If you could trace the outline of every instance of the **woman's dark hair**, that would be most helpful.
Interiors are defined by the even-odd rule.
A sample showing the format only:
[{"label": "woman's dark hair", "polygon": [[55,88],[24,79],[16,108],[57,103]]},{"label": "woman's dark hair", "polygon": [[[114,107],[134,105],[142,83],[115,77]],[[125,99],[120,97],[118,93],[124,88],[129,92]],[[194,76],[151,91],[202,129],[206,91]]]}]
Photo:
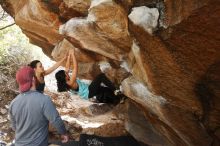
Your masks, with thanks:
[{"label": "woman's dark hair", "polygon": [[66,82],[66,75],[64,70],[62,70],[58,71],[55,75],[55,77],[57,81],[58,92],[62,92],[70,90],[69,89],[69,87],[67,83]]},{"label": "woman's dark hair", "polygon": [[37,63],[41,62],[38,60],[34,60],[29,64],[27,65],[34,69],[35,68],[37,67]]}]

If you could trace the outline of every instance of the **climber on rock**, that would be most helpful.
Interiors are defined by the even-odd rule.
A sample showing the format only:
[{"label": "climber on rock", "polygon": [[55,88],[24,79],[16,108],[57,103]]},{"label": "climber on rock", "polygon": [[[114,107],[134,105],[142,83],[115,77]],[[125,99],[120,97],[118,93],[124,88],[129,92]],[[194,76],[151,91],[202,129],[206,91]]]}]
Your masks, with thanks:
[{"label": "climber on rock", "polygon": [[[98,75],[91,83],[90,85],[87,84],[77,78],[78,66],[78,64],[75,55],[74,50],[70,50],[67,59],[66,68],[67,69],[58,71],[55,75],[55,77],[57,81],[58,92],[62,92],[69,91],[74,94],[78,94],[82,99],[88,100],[94,97],[95,97],[98,102],[107,103],[116,102],[114,101],[119,101],[121,97],[121,93],[119,89],[116,89],[116,88],[113,84],[103,73]],[[69,71],[71,58],[73,63],[72,70],[72,74],[70,78],[69,74]],[[105,86],[100,85],[103,83]]]},{"label": "climber on rock", "polygon": [[19,85],[20,94],[10,103],[9,112],[9,116],[11,121],[12,129],[15,130],[15,146],[48,146],[48,130],[49,122],[56,128],[59,134],[61,134],[62,142],[66,143],[69,139],[66,129],[62,120],[55,106],[51,100],[50,97],[40,93],[36,89],[36,79],[34,70],[30,67],[27,66],[20,68],[16,74],[16,80]]},{"label": "climber on rock", "polygon": [[44,70],[44,68],[42,64],[39,60],[34,60],[27,66],[29,66],[34,69],[36,78],[37,78],[37,83],[36,90],[42,93],[44,92],[45,85],[45,81],[44,78],[47,74],[48,75],[58,68],[66,59],[67,57],[66,55],[64,58],[59,61],[51,67],[46,70]]}]

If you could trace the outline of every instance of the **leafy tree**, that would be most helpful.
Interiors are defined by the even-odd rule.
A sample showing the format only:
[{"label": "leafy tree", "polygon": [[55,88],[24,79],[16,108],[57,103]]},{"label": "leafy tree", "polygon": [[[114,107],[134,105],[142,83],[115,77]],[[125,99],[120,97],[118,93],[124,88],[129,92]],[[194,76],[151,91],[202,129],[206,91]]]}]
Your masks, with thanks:
[{"label": "leafy tree", "polygon": [[[0,84],[3,84],[5,87],[5,81],[7,84],[9,83],[13,85],[15,84],[15,74],[18,68],[23,65],[27,65],[32,59],[37,57],[40,58],[40,56],[35,52],[33,50],[39,49],[39,48],[31,44],[30,44],[28,39],[22,32],[20,28],[16,25],[12,25],[10,24],[14,24],[14,19],[7,14],[6,14],[2,8],[0,6]],[[14,80],[11,83],[10,80]],[[7,86],[11,86],[9,85],[7,85]]]}]

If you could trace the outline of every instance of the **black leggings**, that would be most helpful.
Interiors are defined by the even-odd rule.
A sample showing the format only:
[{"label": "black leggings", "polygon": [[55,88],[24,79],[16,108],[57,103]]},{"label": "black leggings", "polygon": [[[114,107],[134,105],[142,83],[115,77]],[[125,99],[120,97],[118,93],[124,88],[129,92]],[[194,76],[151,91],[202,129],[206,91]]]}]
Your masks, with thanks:
[{"label": "black leggings", "polygon": [[[105,76],[105,74],[101,73],[103,74],[100,74],[93,80],[89,86],[89,98],[93,98],[91,97],[96,96],[96,99],[100,102],[109,103],[107,102],[112,102],[117,99],[117,96],[114,95],[114,92],[116,89],[112,82]],[[108,87],[105,87],[101,86],[101,83],[103,83],[103,84]]]}]

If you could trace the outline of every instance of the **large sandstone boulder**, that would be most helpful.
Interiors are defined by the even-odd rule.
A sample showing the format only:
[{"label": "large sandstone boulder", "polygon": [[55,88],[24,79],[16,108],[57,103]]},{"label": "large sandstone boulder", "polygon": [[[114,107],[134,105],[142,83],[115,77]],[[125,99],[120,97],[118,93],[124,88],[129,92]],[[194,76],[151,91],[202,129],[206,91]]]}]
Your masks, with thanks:
[{"label": "large sandstone boulder", "polygon": [[[109,62],[113,69],[108,73],[113,81],[118,85],[121,82],[124,94],[129,97],[129,101],[126,105],[126,109],[121,113],[127,116],[127,120],[125,125],[128,132],[138,140],[146,144],[153,145],[191,145],[195,146],[200,145],[218,145],[220,137],[219,131],[220,121],[220,108],[219,110],[220,96],[220,34],[220,0],[214,0],[116,0],[34,0],[9,0],[5,1],[0,1],[1,5],[8,13],[14,17],[16,23],[29,38],[31,43],[35,44],[41,47],[46,54],[55,60],[62,58],[69,49],[75,49],[77,53],[80,69],[79,75],[82,77],[92,79],[99,71],[95,69],[100,62]],[[128,71],[121,76],[119,72],[121,69]]]}]

